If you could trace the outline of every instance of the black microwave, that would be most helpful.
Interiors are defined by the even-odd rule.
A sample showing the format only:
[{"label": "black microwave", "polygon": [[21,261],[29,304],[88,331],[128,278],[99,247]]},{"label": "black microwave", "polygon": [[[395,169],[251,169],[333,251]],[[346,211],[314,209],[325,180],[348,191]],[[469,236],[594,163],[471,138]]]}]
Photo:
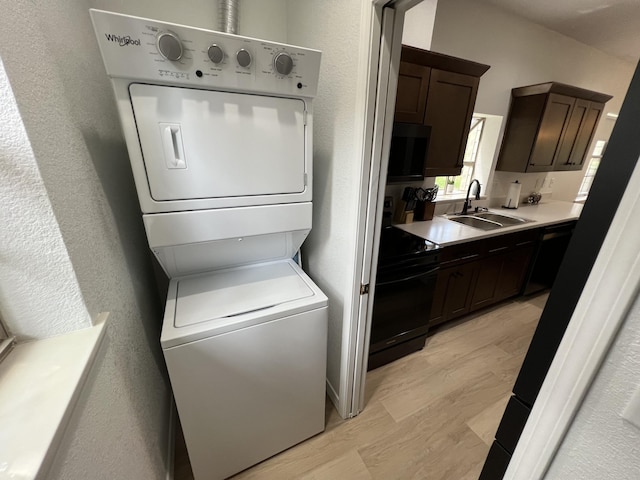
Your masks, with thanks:
[{"label": "black microwave", "polygon": [[394,183],[412,181],[419,181],[424,179],[424,171],[427,155],[431,130],[430,126],[406,123],[394,122],[390,151],[387,179],[387,183]]}]

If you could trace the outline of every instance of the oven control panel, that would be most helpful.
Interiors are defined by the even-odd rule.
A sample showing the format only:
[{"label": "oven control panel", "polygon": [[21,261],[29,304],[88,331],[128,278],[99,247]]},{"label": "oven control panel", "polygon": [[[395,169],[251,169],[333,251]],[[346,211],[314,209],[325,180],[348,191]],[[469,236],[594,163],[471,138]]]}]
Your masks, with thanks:
[{"label": "oven control panel", "polygon": [[316,95],[321,55],[320,51],[214,31],[92,9],[90,11],[100,50],[109,76],[149,82],[232,90],[244,90],[293,96],[312,97]]}]

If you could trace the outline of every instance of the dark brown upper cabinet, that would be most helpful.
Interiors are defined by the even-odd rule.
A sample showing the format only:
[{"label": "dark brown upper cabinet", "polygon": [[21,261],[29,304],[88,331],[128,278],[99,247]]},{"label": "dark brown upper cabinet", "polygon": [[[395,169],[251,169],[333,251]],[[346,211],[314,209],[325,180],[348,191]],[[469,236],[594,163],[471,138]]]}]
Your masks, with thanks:
[{"label": "dark brown upper cabinet", "polygon": [[496,170],[519,172],[540,172],[556,170],[581,170],[590,144],[606,103],[612,96],[555,82],[546,83],[513,89],[510,110]]},{"label": "dark brown upper cabinet", "polygon": [[431,69],[425,66],[403,62],[401,62],[399,70],[398,85],[395,112],[395,121],[407,123],[422,124],[424,119]]},{"label": "dark brown upper cabinet", "polygon": [[482,64],[408,46],[403,46],[398,81],[398,87],[394,120],[398,122],[422,124],[432,128],[425,166],[424,175],[430,177],[442,175],[459,175],[462,169],[466,143],[468,136],[480,78],[490,67]]}]

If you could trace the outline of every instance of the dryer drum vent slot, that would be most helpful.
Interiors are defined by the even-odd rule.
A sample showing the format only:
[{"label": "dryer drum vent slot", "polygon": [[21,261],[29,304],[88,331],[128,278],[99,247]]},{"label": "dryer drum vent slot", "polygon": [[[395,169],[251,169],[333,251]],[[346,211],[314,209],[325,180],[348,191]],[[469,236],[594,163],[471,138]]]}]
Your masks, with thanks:
[{"label": "dryer drum vent slot", "polygon": [[185,169],[187,168],[183,142],[180,124],[159,123],[166,165],[170,169]]}]

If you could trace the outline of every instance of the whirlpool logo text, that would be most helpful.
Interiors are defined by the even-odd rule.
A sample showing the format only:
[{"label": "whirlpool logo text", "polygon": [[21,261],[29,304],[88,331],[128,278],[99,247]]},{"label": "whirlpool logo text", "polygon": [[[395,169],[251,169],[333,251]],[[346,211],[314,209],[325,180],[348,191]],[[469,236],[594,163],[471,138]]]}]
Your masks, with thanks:
[{"label": "whirlpool logo text", "polygon": [[132,39],[131,36],[120,36],[112,34],[104,34],[108,41],[114,42],[119,44],[119,46],[126,46],[131,45],[140,46],[141,44],[140,39]]}]

